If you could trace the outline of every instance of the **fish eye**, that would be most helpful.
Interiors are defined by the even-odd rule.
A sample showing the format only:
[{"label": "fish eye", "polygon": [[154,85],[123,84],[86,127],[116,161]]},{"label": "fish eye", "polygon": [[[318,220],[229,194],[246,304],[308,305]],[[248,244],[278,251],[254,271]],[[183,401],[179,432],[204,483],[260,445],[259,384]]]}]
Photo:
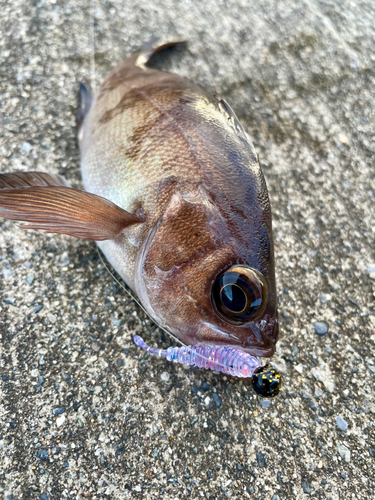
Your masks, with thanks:
[{"label": "fish eye", "polygon": [[214,305],[214,309],[221,319],[233,324],[242,324],[259,317],[264,310],[267,299],[267,285],[264,277],[255,269],[246,266],[238,265],[232,267],[220,275],[216,280],[213,286],[212,293],[212,300]]}]

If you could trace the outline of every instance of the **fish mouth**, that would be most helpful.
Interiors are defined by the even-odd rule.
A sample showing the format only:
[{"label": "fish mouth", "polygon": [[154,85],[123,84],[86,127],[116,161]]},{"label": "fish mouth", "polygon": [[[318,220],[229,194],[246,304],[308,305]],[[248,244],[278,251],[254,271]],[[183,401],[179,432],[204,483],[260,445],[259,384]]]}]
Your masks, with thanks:
[{"label": "fish mouth", "polygon": [[272,317],[263,317],[262,319],[248,325],[246,331],[252,334],[245,336],[243,330],[239,329],[240,336],[230,332],[225,331],[218,327],[206,322],[201,324],[197,333],[198,342],[205,345],[223,345],[236,348],[245,352],[253,356],[262,357],[272,357],[275,352],[279,329],[278,327],[277,314]]}]

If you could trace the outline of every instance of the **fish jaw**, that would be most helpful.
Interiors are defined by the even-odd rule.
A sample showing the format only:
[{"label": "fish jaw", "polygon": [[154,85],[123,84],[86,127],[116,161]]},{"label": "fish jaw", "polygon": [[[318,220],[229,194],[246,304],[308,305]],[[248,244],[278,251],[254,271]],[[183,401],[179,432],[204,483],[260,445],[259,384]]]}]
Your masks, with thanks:
[{"label": "fish jaw", "polygon": [[273,317],[266,317],[247,326],[252,332],[245,340],[241,340],[241,338],[233,333],[228,333],[209,323],[202,323],[198,331],[197,338],[197,343],[205,345],[229,345],[237,348],[253,356],[264,357],[272,357],[275,352],[279,331],[278,324],[277,311]]}]

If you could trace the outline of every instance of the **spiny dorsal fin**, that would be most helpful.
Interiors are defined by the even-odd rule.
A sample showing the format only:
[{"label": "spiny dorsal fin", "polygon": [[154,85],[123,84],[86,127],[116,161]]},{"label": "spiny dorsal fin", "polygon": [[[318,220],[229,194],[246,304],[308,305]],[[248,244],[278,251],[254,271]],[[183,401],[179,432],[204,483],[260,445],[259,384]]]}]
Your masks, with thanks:
[{"label": "spiny dorsal fin", "polygon": [[144,68],[149,61],[153,55],[165,49],[178,45],[184,45],[188,42],[185,40],[165,42],[161,42],[160,39],[152,39],[152,40],[143,45],[143,46],[137,55],[135,62],[135,65],[139,67]]}]

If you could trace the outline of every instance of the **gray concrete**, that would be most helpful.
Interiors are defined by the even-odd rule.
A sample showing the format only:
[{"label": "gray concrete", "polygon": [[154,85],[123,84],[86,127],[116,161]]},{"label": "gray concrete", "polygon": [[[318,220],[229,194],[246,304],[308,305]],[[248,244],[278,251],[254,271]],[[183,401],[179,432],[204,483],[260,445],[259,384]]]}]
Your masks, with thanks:
[{"label": "gray concrete", "polygon": [[[237,112],[254,141],[266,176],[273,208],[282,335],[275,361],[285,378],[280,398],[261,404],[248,385],[210,372],[188,370],[146,356],[130,342],[130,333],[143,330],[145,338],[165,346],[170,342],[148,322],[144,327],[140,311],[111,278],[98,259],[95,244],[64,237],[22,231],[19,224],[0,221],[1,396],[0,489],[5,499],[140,499],[221,498],[242,499],[370,499],[374,494],[375,265],[374,152],[374,2],[346,0],[316,1],[154,1],[96,0],[95,49],[97,83],[116,63],[153,36],[188,38],[190,47],[158,56],[155,64],[187,76],[223,96]],[[39,170],[64,174],[75,186],[80,186],[79,161],[75,138],[74,115],[78,82],[90,78],[89,2],[66,0],[0,2],[0,64],[2,123],[0,149],[2,171]],[[329,330],[325,336],[317,335],[313,324],[325,321]]]}]

